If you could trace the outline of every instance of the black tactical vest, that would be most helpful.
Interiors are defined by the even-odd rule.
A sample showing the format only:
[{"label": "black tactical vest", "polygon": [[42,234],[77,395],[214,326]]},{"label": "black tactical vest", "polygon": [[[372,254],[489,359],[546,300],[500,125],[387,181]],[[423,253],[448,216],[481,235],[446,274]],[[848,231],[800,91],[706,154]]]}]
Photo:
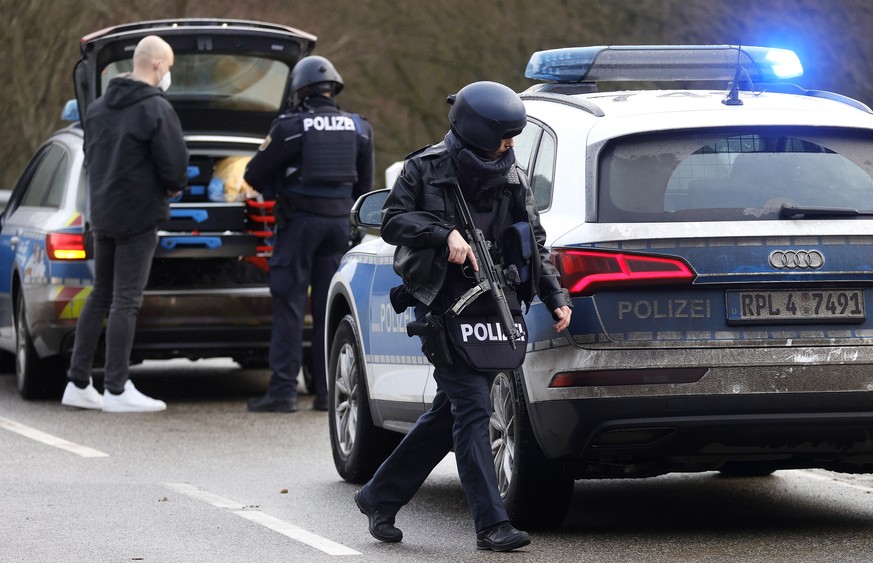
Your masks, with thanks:
[{"label": "black tactical vest", "polygon": [[303,134],[300,182],[304,184],[328,184],[353,183],[357,181],[357,149],[355,121],[351,115],[338,109],[326,107],[302,115]]}]

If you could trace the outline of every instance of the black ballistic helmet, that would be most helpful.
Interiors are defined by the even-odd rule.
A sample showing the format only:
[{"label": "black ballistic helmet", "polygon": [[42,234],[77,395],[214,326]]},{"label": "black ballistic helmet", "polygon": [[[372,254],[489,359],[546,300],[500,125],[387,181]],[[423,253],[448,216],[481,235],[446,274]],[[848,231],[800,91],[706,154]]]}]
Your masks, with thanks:
[{"label": "black ballistic helmet", "polygon": [[[319,56],[307,56],[296,63],[291,74],[291,88],[292,92],[302,97],[317,91],[328,91],[335,95],[341,91],[344,85],[341,77],[332,64],[327,58]],[[306,87],[307,92],[299,92]]]},{"label": "black ballistic helmet", "polygon": [[519,96],[507,86],[495,82],[481,81],[464,86],[457,94],[447,96],[447,101],[451,106],[449,117],[452,130],[466,146],[482,151],[490,152],[499,149],[502,140],[518,135],[526,125],[526,110]]}]

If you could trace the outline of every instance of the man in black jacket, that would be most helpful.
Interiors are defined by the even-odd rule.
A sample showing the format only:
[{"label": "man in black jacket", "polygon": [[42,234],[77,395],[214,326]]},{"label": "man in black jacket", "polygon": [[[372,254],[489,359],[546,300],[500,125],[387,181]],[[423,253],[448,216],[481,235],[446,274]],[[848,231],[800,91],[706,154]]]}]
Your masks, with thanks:
[{"label": "man in black jacket", "polygon": [[[163,93],[169,86],[174,54],[170,45],[157,36],[147,36],[134,49],[132,73],[117,76],[110,81],[104,94],[91,104],[83,121],[85,136],[85,163],[89,176],[90,218],[94,241],[95,278],[93,288],[79,316],[67,385],[62,401],[64,405],[110,412],[149,412],[165,410],[166,403],[141,394],[129,379],[129,361],[139,309],[158,240],[157,226],[169,218],[169,199],[186,186],[188,155],[178,117]],[[102,397],[93,387],[89,372],[107,314],[104,389]]]},{"label": "man in black jacket", "polygon": [[328,59],[317,55],[300,59],[292,71],[293,110],[276,118],[267,138],[247,167],[244,179],[259,192],[276,198],[277,227],[270,261],[270,288],[273,301],[273,326],[269,354],[269,363],[272,373],[267,393],[248,402],[250,412],[294,412],[297,408],[297,379],[303,357],[303,332],[307,301],[311,289],[313,381],[314,393],[313,410],[328,410],[324,352],[324,320],[329,282],[339,266],[341,255],[348,249],[349,237],[348,215],[356,198],[372,189],[374,160],[373,133],[369,123],[359,115],[341,110],[334,98],[343,88],[342,78]]},{"label": "man in black jacket", "polygon": [[[409,156],[384,205],[381,235],[386,242],[397,245],[394,267],[402,279],[406,302],[415,305],[416,320],[435,315],[448,320],[447,310],[477,284],[472,272],[481,267],[464,233],[466,229],[453,196],[453,183],[458,185],[475,224],[491,244],[494,262],[506,266],[513,246],[503,242],[506,232],[523,232],[531,254],[515,269],[527,272],[504,289],[509,308],[518,310],[538,295],[554,317],[556,332],[566,329],[571,319],[570,301],[544,246],[546,239],[530,189],[515,163],[513,138],[526,126],[526,112],[520,97],[508,87],[492,82],[475,82],[449,97],[451,130],[442,143],[428,147]],[[512,550],[530,544],[529,534],[512,527],[499,492],[488,433],[488,421],[492,411],[489,386],[493,373],[463,354],[459,340],[440,348],[453,350],[435,362],[427,341],[440,334],[423,335],[424,350],[435,366],[434,377],[438,386],[432,405],[365,486],[354,495],[355,503],[368,518],[371,535],[384,542],[400,542],[403,534],[394,524],[397,511],[409,502],[432,470],[453,449],[460,477],[474,521],[477,548],[498,551]],[[495,305],[485,294],[455,318],[486,318]],[[499,356],[511,347],[497,337],[483,348]],[[521,352],[518,361],[523,360],[524,342],[519,342],[513,350]]]}]

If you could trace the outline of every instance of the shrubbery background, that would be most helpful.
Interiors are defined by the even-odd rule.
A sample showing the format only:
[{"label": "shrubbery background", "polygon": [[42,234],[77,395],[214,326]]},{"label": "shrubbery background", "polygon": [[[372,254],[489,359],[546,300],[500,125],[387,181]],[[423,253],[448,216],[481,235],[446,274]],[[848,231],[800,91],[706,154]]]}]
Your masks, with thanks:
[{"label": "shrubbery background", "polygon": [[445,97],[473,80],[498,80],[519,91],[533,84],[522,75],[530,54],[537,50],[578,45],[716,43],[777,46],[796,49],[807,71],[798,83],[807,88],[833,90],[873,104],[873,4],[866,0],[469,0],[317,0],[306,2],[279,0],[0,0],[0,34],[4,46],[0,107],[4,108],[0,149],[3,159],[1,188],[10,190],[31,153],[47,135],[64,124],[58,119],[64,102],[73,97],[72,78],[80,37],[105,27],[138,20],[189,17],[220,17],[269,21],[298,28],[319,36],[315,53],[330,57],[343,77],[347,88],[339,97],[342,107],[364,114],[375,127],[378,171],[420,146],[441,139],[447,127]]}]

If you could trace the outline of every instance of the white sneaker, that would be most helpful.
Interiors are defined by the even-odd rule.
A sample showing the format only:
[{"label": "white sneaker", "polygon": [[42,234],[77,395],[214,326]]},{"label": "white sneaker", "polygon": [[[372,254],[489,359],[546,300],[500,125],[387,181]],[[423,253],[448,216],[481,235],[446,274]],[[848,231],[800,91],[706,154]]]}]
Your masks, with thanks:
[{"label": "white sneaker", "polygon": [[125,384],[124,391],[119,395],[115,395],[106,390],[103,395],[103,411],[120,413],[125,412],[154,412],[166,410],[166,402],[151,398],[143,394],[136,389],[132,381],[128,380]]},{"label": "white sneaker", "polygon": [[87,388],[81,389],[71,381],[67,384],[61,401],[62,405],[88,409],[99,410],[103,408],[103,398],[99,392],[94,388],[90,379]]}]

